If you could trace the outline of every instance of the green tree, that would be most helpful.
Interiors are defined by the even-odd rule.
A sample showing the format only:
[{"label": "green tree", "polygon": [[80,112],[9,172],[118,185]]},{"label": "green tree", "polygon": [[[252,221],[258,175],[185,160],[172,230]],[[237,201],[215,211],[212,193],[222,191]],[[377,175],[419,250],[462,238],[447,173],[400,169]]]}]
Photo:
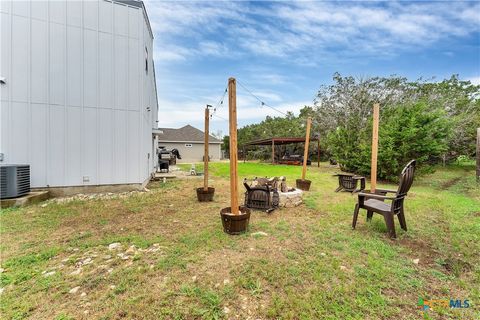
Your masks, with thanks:
[{"label": "green tree", "polygon": [[463,154],[471,156],[474,154],[475,140],[475,130],[480,124],[480,86],[473,85],[468,81],[460,81],[457,75],[437,83],[420,79],[414,82],[409,82],[404,78],[398,77],[357,79],[352,77],[342,77],[336,72],[333,85],[321,87],[315,102],[316,122],[319,123],[322,136],[327,136],[327,148],[338,161],[343,169],[365,174],[370,171],[372,105],[376,102],[381,104],[380,123],[379,160],[378,168],[380,178],[393,179],[404,164],[412,158],[417,158],[420,168],[429,169],[431,164],[437,163],[446,154],[450,160]]}]

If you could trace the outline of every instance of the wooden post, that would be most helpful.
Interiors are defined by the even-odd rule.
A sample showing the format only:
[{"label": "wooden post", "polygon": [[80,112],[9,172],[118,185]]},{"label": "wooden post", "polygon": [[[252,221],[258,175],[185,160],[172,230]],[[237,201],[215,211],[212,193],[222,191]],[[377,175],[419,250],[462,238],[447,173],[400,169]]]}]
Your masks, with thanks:
[{"label": "wooden post", "polygon": [[275,145],[273,137],[272,139],[272,157],[271,155],[272,159],[272,164],[275,164]]},{"label": "wooden post", "polygon": [[230,151],[230,186],[231,208],[231,213],[237,215],[239,214],[238,193],[238,183],[237,160],[238,156],[237,147],[237,122],[236,99],[236,82],[235,78],[229,78],[228,86],[229,100],[229,117]]},{"label": "wooden post", "polygon": [[208,105],[205,109],[205,129],[204,136],[205,134],[204,141],[204,191],[208,193],[208,172],[209,152],[209,110]]},{"label": "wooden post", "polygon": [[317,158],[318,156],[317,162],[318,162],[317,166],[320,167],[320,135],[318,135],[317,142],[318,153]]},{"label": "wooden post", "polygon": [[307,162],[308,158],[309,143],[310,137],[311,117],[308,117],[307,119],[307,123],[305,141],[304,153],[303,164],[301,180],[305,180]]},{"label": "wooden post", "polygon": [[480,128],[477,128],[477,135],[476,154],[476,179],[479,184],[480,182]]},{"label": "wooden post", "polygon": [[378,144],[379,122],[379,104],[375,103],[373,107],[373,123],[372,140],[372,144],[371,167],[371,192],[375,192],[377,181],[377,166],[378,148]]}]

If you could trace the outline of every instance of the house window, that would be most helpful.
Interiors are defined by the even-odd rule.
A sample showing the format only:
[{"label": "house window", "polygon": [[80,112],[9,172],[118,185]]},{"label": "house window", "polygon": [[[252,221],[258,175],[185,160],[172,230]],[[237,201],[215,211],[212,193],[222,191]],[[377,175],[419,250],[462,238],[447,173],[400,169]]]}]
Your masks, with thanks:
[{"label": "house window", "polygon": [[185,147],[191,148],[192,146],[192,144],[185,144]]}]

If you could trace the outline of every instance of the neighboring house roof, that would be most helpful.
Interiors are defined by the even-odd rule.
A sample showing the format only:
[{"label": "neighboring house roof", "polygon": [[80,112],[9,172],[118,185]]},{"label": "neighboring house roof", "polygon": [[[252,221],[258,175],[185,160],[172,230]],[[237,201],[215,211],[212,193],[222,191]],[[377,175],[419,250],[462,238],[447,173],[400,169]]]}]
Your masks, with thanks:
[{"label": "neighboring house roof", "polygon": [[[159,128],[156,130],[158,138],[160,142],[197,142],[204,143],[204,132],[190,125],[185,126],[178,129],[170,128]],[[210,135],[209,136],[209,143],[223,143],[220,140]]]}]

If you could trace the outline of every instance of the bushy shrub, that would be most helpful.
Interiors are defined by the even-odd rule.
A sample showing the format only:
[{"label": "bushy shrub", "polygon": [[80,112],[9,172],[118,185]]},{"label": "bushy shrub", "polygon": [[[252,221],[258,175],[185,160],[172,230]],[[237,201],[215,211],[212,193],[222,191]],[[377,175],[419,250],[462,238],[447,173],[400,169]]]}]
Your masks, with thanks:
[{"label": "bushy shrub", "polygon": [[326,148],[338,162],[342,169],[366,175],[370,174],[372,105],[378,102],[381,107],[380,116],[378,170],[378,176],[382,179],[395,180],[404,164],[413,158],[418,160],[419,173],[432,170],[434,164],[454,161],[460,154],[472,157],[475,153],[476,128],[480,127],[480,86],[461,80],[455,75],[440,82],[421,79],[412,82],[399,76],[365,78],[343,77],[336,72],[331,85],[322,85],[315,100],[315,120],[318,125],[321,137],[327,136]]}]

